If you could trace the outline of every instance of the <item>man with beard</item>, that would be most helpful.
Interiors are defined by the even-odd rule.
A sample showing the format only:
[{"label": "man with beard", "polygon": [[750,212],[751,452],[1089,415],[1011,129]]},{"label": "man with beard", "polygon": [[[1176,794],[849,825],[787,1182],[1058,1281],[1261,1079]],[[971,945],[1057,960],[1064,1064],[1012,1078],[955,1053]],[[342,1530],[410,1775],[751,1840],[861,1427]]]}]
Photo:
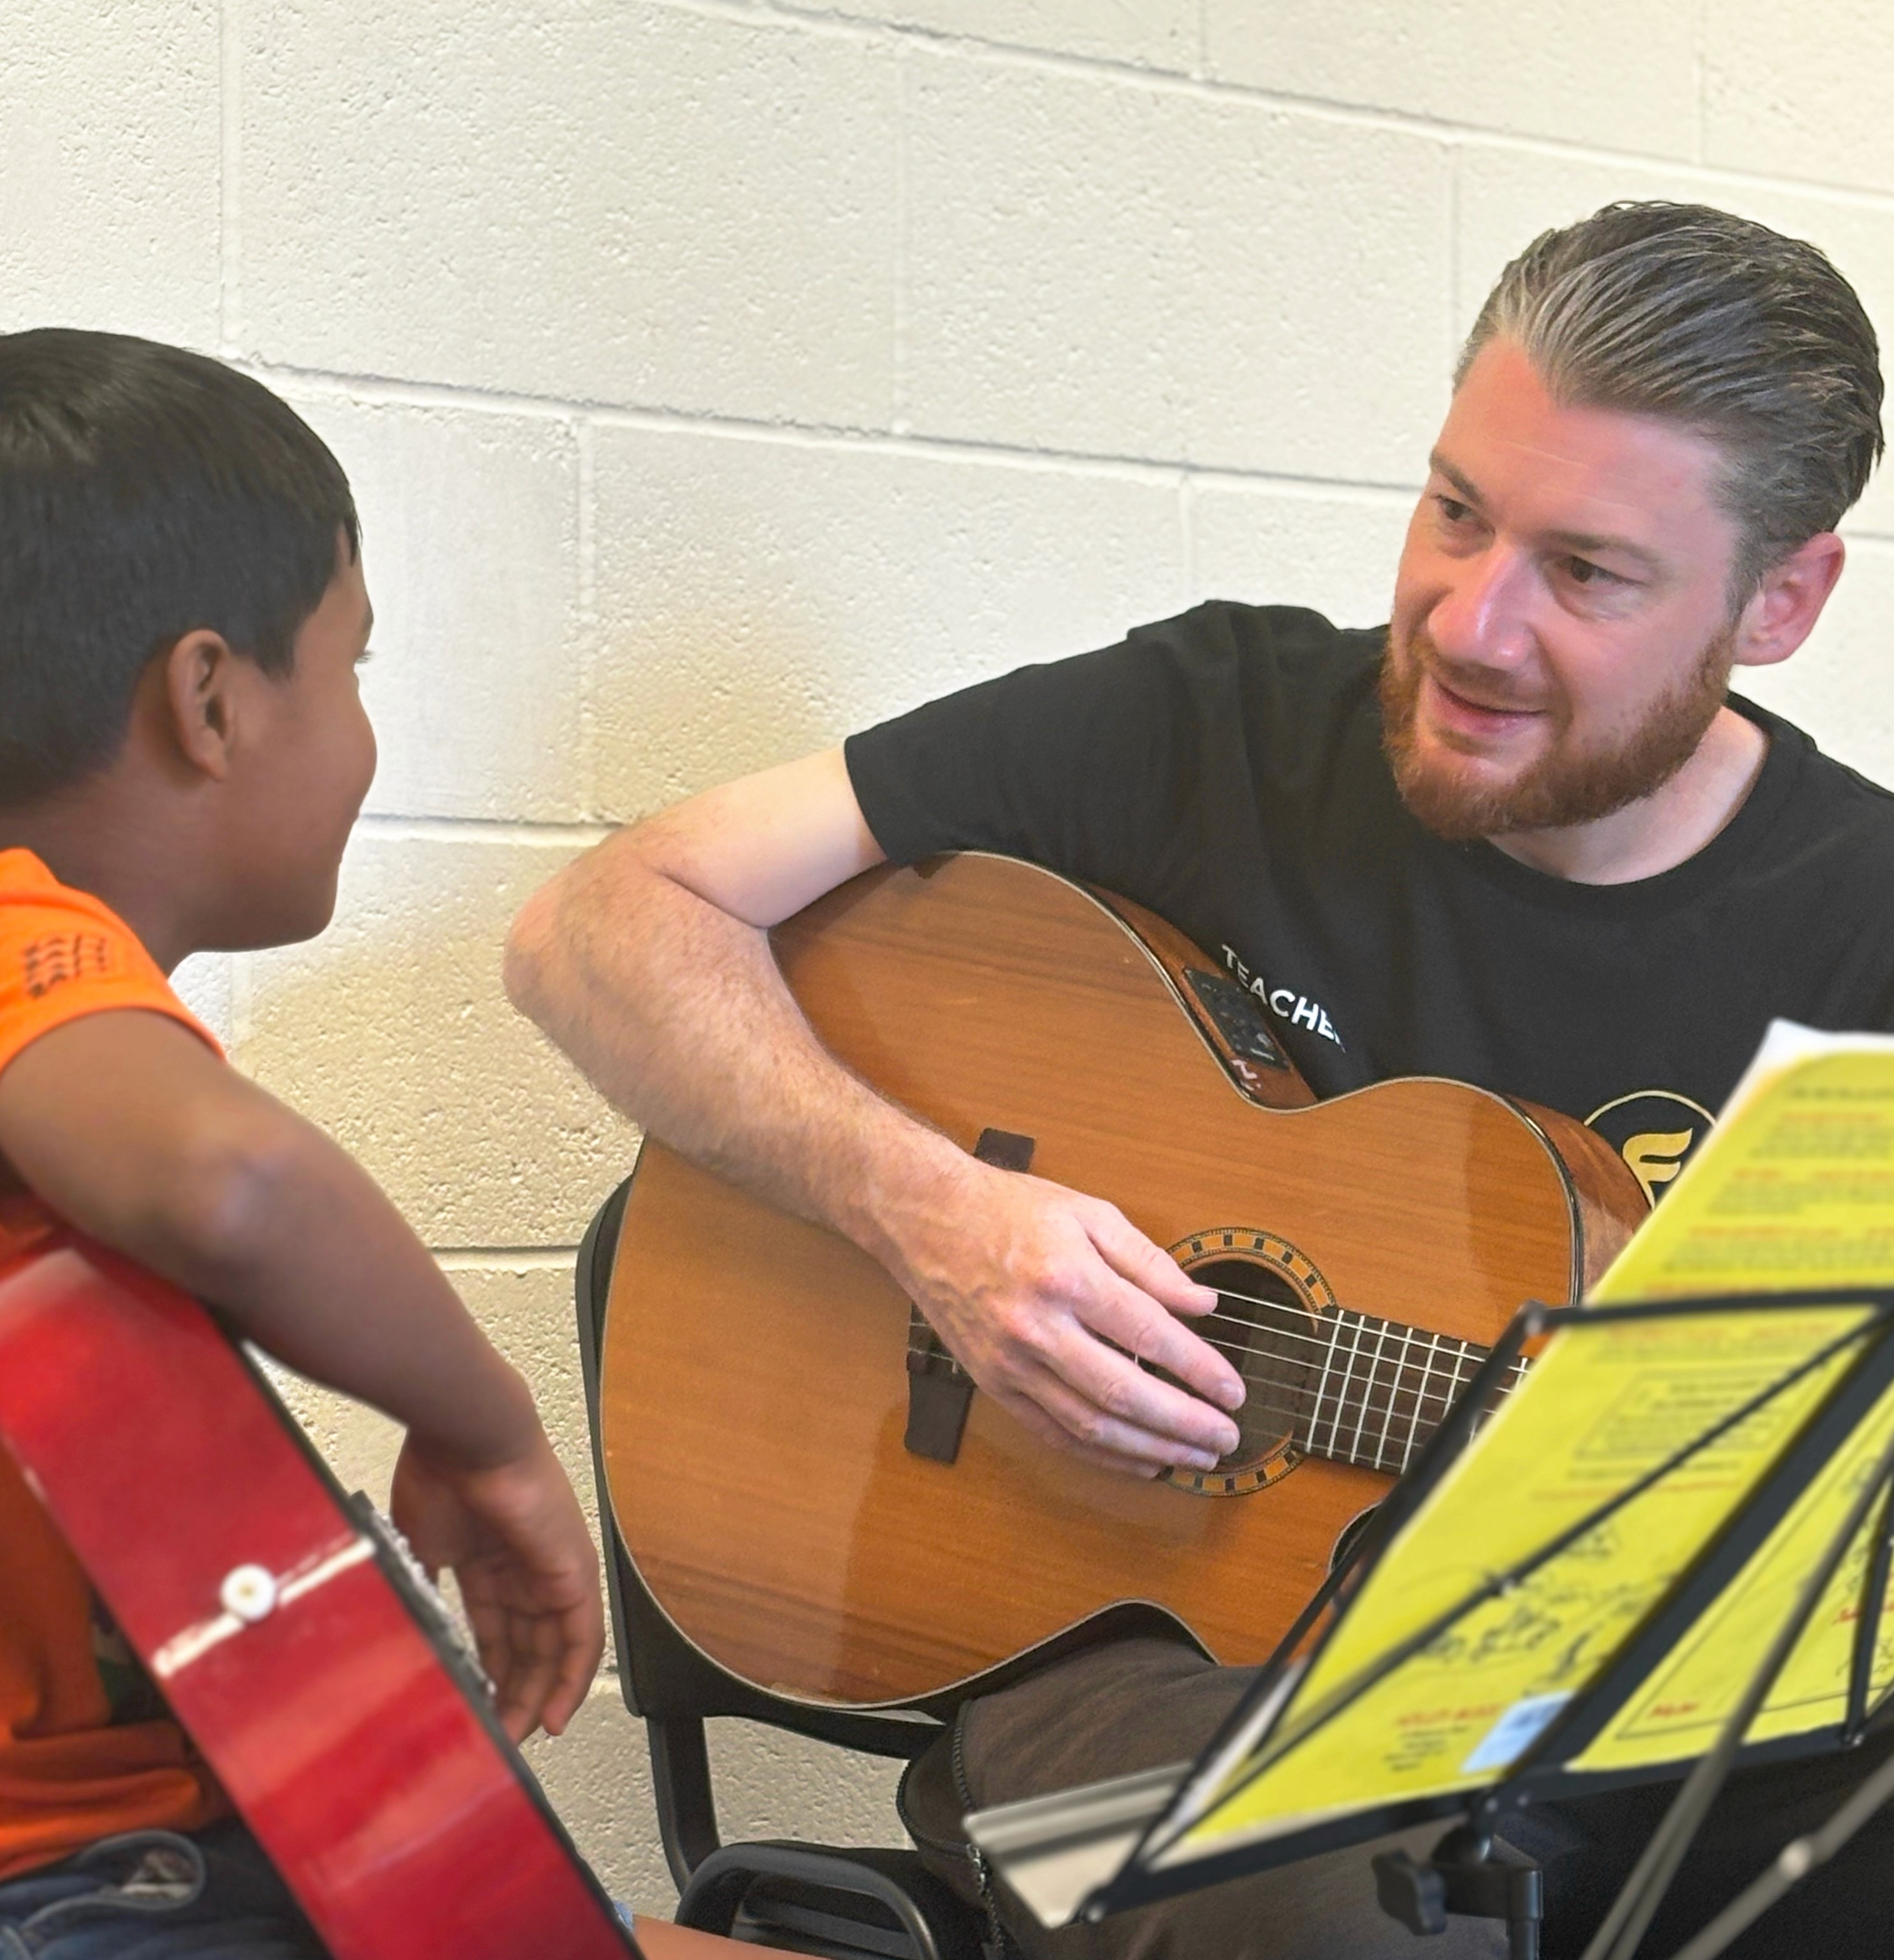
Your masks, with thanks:
[{"label": "man with beard", "polygon": [[[1211,1464],[1235,1443],[1236,1373],[1188,1325],[1214,1303],[1106,1204],[976,1161],[838,1068],[802,1023],[769,956],[766,928],[871,865],[969,847],[1023,856],[1122,893],[1170,919],[1250,988],[1318,1095],[1408,1073],[1454,1076],[1591,1120],[1655,1195],[1675,1172],[1775,1014],[1832,1029],[1894,1026],[1894,803],[1781,720],[1728,693],[1733,670],[1784,660],[1808,635],[1843,567],[1837,524],[1881,452],[1877,348],[1854,293],[1814,248],[1703,207],[1631,204],[1542,237],[1505,271],[1474,327],[1401,557],[1389,626],[1348,632],[1299,609],[1210,603],[1097,654],[1020,672],[930,705],[822,755],[712,791],[614,839],[565,873],[523,913],[508,953],[511,991],[610,1097],[677,1148],[852,1239],[886,1265],[985,1390],[1048,1442],[1133,1473]],[[1178,1759],[1207,1737],[1245,1683],[1179,1648],[1148,1641],[1090,1653],[963,1711],[955,1739],[921,1759],[905,1792],[916,1836],[953,1843],[962,1809]],[[1291,1956],[1406,1952],[1409,1935],[1376,1912],[1364,1849],[1050,1939],[1008,1914],[1020,1944],[1046,1954]],[[1662,1804],[1662,1793],[1549,1808],[1525,1835],[1549,1870],[1548,1952],[1574,1952]],[[1676,1926],[1693,1925],[1829,1797],[1833,1767],[1773,1773],[1767,1810],[1741,1779],[1698,1849]],[[1803,1952],[1894,1892],[1894,1858],[1863,1840],[1751,1936]],[[1496,1927],[1458,1920],[1440,1952],[1503,1952]],[[943,1864],[972,1896],[978,1871],[949,1848]]]}]

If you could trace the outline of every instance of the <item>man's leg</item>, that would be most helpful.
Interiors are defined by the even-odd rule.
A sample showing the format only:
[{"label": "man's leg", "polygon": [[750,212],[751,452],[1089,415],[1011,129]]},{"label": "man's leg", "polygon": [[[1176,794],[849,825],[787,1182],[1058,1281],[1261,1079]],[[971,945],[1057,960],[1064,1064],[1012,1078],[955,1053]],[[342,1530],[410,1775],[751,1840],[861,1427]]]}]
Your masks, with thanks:
[{"label": "man's leg", "polygon": [[71,1859],[0,1885],[0,1952],[9,1960],[326,1960],[326,1952],[253,1838],[234,1821],[190,1837],[150,1831],[103,1840]]},{"label": "man's leg", "polygon": [[[1206,1743],[1254,1677],[1254,1671],[1216,1669],[1177,1643],[1119,1643],[1054,1666],[1006,1692],[967,1705],[957,1726],[917,1761],[902,1787],[902,1809],[930,1866],[972,1903],[985,1903],[958,1822],[966,1811],[1189,1758]],[[1006,1930],[1030,1960],[1463,1960],[1507,1952],[1501,1923],[1454,1917],[1445,1936],[1420,1942],[1377,1908],[1369,1860],[1396,1846],[1423,1856],[1446,1828],[1439,1823],[1109,1919],[1097,1927],[1045,1933],[1000,1885],[992,1893]],[[1858,1750],[1741,1772],[1707,1820],[1641,1950],[1657,1955],[1673,1952],[1763,1869],[1788,1840],[1818,1828],[1894,1747],[1894,1734],[1882,1734]],[[1517,1812],[1501,1827],[1507,1843],[1541,1863],[1545,1881],[1545,1960],[1577,1960],[1676,1792],[1666,1783]],[[1894,1955],[1894,1806],[1889,1806],[1730,1948],[1731,1960],[1863,1960]]]},{"label": "man's leg", "polygon": [[[1688,1851],[1639,1952],[1654,1956],[1673,1953],[1769,1866],[1788,1841],[1817,1831],[1894,1749],[1894,1735],[1881,1733],[1855,1749],[1746,1770],[1734,1777]],[[1670,1806],[1679,1786],[1664,1782],[1525,1810],[1505,1825],[1507,1838],[1543,1866],[1548,1894],[1545,1960],[1577,1960]],[[1883,1960],[1894,1954],[1894,1807],[1872,1818],[1835,1859],[1805,1879],[1728,1949],[1730,1960]]]},{"label": "man's leg", "polygon": [[[1115,1643],[1059,1664],[1007,1691],[967,1704],[957,1726],[918,1761],[902,1786],[903,1811],[929,1865],[969,1901],[984,1905],[979,1872],[966,1855],[959,1820],[965,1811],[1189,1759],[1208,1741],[1254,1677],[1254,1670],[1218,1669],[1179,1643],[1139,1640]],[[992,1898],[1007,1933],[1030,1960],[1496,1960],[1507,1951],[1501,1923],[1454,1917],[1446,1935],[1421,1943],[1377,1907],[1370,1859],[1377,1850],[1399,1847],[1423,1855],[1446,1827],[1431,1826],[1116,1916],[1097,1926],[1046,1933],[999,1885]]]}]

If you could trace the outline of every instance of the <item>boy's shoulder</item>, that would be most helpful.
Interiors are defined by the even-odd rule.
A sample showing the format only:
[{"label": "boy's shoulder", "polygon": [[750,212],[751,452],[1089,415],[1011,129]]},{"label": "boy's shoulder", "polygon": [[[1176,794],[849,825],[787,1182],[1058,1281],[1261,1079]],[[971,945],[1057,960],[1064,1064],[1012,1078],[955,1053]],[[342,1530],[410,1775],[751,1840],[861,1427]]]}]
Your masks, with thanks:
[{"label": "boy's shoulder", "polygon": [[39,858],[29,850],[0,850],[0,1070],[37,1037],[82,1015],[116,1008],[158,1012],[183,1023],[221,1054],[217,1039],[189,1010],[130,926],[95,895],[62,883]]}]

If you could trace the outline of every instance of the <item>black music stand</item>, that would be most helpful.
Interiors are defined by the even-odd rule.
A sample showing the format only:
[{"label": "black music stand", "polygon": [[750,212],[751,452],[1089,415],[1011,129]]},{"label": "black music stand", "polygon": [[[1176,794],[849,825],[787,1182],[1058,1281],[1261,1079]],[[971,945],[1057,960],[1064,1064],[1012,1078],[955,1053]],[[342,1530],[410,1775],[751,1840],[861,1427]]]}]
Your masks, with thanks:
[{"label": "black music stand", "polygon": [[[1737,1764],[1826,1753],[1854,1742],[1891,1687],[1876,1688],[1877,1635],[1887,1597],[1894,1500],[1894,1290],[1854,1287],[1524,1310],[1378,1513],[1374,1526],[1281,1643],[1253,1688],[1193,1765],[976,1814],[969,1833],[1042,1917],[1062,1885],[1074,1895],[1071,1917],[1093,1921],[1119,1911],[1371,1840],[1431,1818],[1458,1818],[1427,1860],[1386,1853],[1374,1860],[1383,1906],[1418,1933],[1442,1930],[1449,1912],[1504,1918],[1514,1960],[1536,1960],[1542,1903],[1539,1870],[1495,1846],[1495,1828],[1510,1811],[1536,1799],[1595,1793],[1689,1771],[1663,1822],[1587,1951],[1586,1960],[1630,1960],[1717,1791]],[[1370,1589],[1377,1572],[1481,1430],[1526,1345],[1549,1333],[1714,1316],[1782,1314],[1813,1308],[1860,1309],[1848,1326],[1521,1558],[1503,1564],[1327,1696],[1301,1708],[1295,1688]],[[1192,1850],[1183,1842],[1257,1780],[1320,1742],[1349,1711],[1483,1606],[1508,1596],[1663,1480],[1702,1475],[1711,1452],[1824,1368],[1832,1377],[1740,1500],[1720,1517],[1674,1577],[1580,1683],[1533,1717],[1483,1783],[1361,1803],[1327,1814]],[[1857,1474],[1833,1523],[1782,1590],[1771,1638],[1729,1702],[1708,1748],[1603,1771],[1573,1767],[1749,1573],[1752,1561],[1844,1450]],[[1867,1547],[1845,1695],[1838,1715],[1761,1742],[1744,1740],[1849,1552]],[[1801,1875],[1835,1850],[1894,1790],[1891,1762],[1787,1860],[1780,1859],[1686,1947],[1677,1960],[1710,1960]],[[1074,1889],[1075,1870],[1096,1879]]]}]

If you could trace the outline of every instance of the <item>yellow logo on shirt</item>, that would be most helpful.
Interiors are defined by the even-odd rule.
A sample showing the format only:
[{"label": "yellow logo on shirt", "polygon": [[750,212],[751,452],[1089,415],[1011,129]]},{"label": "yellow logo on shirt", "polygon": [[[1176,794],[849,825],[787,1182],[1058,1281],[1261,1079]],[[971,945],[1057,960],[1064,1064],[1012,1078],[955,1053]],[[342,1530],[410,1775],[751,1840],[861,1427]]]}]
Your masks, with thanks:
[{"label": "yellow logo on shirt", "polygon": [[1713,1116],[1701,1104],[1676,1091],[1647,1089],[1615,1098],[1593,1112],[1586,1123],[1617,1149],[1638,1181],[1648,1204],[1654,1205],[1663,1189],[1675,1179],[1692,1152],[1712,1127]]}]

